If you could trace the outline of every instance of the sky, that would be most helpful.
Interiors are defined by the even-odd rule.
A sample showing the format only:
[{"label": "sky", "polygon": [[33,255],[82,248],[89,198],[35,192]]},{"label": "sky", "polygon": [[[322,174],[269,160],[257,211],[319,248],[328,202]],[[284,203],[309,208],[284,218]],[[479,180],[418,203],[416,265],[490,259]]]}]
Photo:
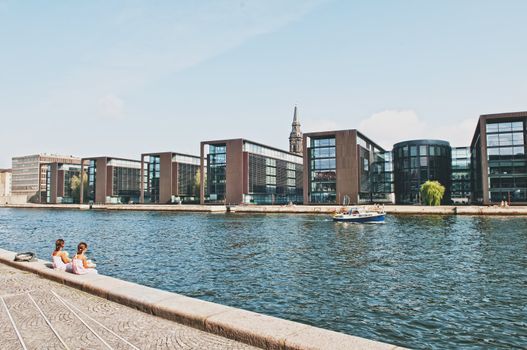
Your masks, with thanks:
[{"label": "sky", "polygon": [[453,146],[468,146],[480,114],[527,110],[527,0],[457,0],[453,1],[385,0],[333,0],[141,1],[0,1],[0,168],[11,167],[11,157],[39,153],[74,155],[82,157],[105,155],[138,159],[141,153],[163,151],[199,154],[199,141],[242,137],[287,150],[294,106],[298,107],[303,132],[355,128],[389,150],[395,142],[415,138],[436,138],[450,141]]}]

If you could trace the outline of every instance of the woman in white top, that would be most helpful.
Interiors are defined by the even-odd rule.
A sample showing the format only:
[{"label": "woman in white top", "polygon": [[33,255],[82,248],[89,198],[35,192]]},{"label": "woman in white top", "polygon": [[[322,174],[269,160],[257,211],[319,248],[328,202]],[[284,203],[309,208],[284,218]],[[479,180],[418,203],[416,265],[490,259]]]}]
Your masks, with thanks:
[{"label": "woman in white top", "polygon": [[73,257],[72,264],[72,269],[73,273],[78,274],[97,274],[97,270],[95,269],[96,265],[89,261],[84,253],[85,253],[88,247],[86,243],[80,242],[77,248],[77,254]]},{"label": "woman in white top", "polygon": [[64,248],[65,242],[62,238],[55,241],[56,247],[52,254],[52,264],[55,269],[67,271],[71,271],[72,264],[67,252],[62,250]]}]

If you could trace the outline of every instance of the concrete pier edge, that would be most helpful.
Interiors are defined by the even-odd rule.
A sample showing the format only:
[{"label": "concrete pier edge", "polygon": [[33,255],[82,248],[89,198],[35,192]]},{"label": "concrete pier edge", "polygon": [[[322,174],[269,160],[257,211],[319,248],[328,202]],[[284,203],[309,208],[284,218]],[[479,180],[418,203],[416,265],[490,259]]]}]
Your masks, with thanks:
[{"label": "concrete pier edge", "polygon": [[255,346],[267,349],[300,350],[331,349],[351,349],[392,350],[404,348],[389,344],[332,331],[257,313],[197,299],[133,283],[102,275],[76,275],[50,268],[50,262],[38,259],[34,262],[17,262],[13,261],[15,253],[4,249],[0,249],[0,263],[33,273],[45,278],[159,317],[174,321],[227,338]]},{"label": "concrete pier edge", "polygon": [[[230,206],[220,205],[195,205],[145,204],[105,204],[90,205],[68,204],[0,204],[0,208],[46,209],[96,210],[135,211],[185,212],[225,213],[228,212],[236,213],[287,214],[316,214],[329,215],[343,207],[331,205],[327,206],[305,205],[234,205]],[[383,208],[387,214],[432,215],[487,215],[506,216],[510,215],[519,216],[527,216],[527,206],[513,206],[509,207],[487,206],[468,205],[452,206],[429,206],[407,205],[387,205]],[[374,210],[379,209],[373,205],[360,205]]]}]

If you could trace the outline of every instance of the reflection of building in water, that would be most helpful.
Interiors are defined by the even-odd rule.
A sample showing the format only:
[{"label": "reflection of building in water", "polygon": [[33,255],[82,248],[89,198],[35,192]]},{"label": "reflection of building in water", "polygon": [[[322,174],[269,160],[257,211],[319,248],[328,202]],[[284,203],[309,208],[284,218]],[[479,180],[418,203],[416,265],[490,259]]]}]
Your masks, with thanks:
[{"label": "reflection of building in water", "polygon": [[304,134],[304,167],[305,171],[304,182],[304,204],[344,204],[348,197],[351,204],[382,202],[393,202],[393,197],[391,159],[391,154],[375,143],[357,130],[341,130],[337,131],[317,132]]}]

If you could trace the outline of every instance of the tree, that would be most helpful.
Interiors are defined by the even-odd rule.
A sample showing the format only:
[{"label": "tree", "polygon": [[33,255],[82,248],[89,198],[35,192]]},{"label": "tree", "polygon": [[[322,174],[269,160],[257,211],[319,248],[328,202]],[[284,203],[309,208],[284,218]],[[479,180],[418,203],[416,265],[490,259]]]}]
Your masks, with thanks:
[{"label": "tree", "polygon": [[[70,188],[72,191],[72,198],[74,203],[80,203],[80,184],[81,184],[79,176],[75,175],[71,177],[70,182]],[[82,177],[83,185],[83,198],[86,199],[88,195],[88,181],[87,174],[83,173]]]},{"label": "tree", "polygon": [[431,181],[429,180],[422,184],[420,188],[420,192],[423,203],[430,206],[436,206],[440,205],[440,204],[445,192],[445,187],[437,181]]},{"label": "tree", "polygon": [[[201,177],[201,173],[200,169],[198,169],[195,175],[194,180],[194,192],[198,197],[200,194],[200,189]],[[206,178],[203,179],[205,185],[204,185],[206,189]]]}]

